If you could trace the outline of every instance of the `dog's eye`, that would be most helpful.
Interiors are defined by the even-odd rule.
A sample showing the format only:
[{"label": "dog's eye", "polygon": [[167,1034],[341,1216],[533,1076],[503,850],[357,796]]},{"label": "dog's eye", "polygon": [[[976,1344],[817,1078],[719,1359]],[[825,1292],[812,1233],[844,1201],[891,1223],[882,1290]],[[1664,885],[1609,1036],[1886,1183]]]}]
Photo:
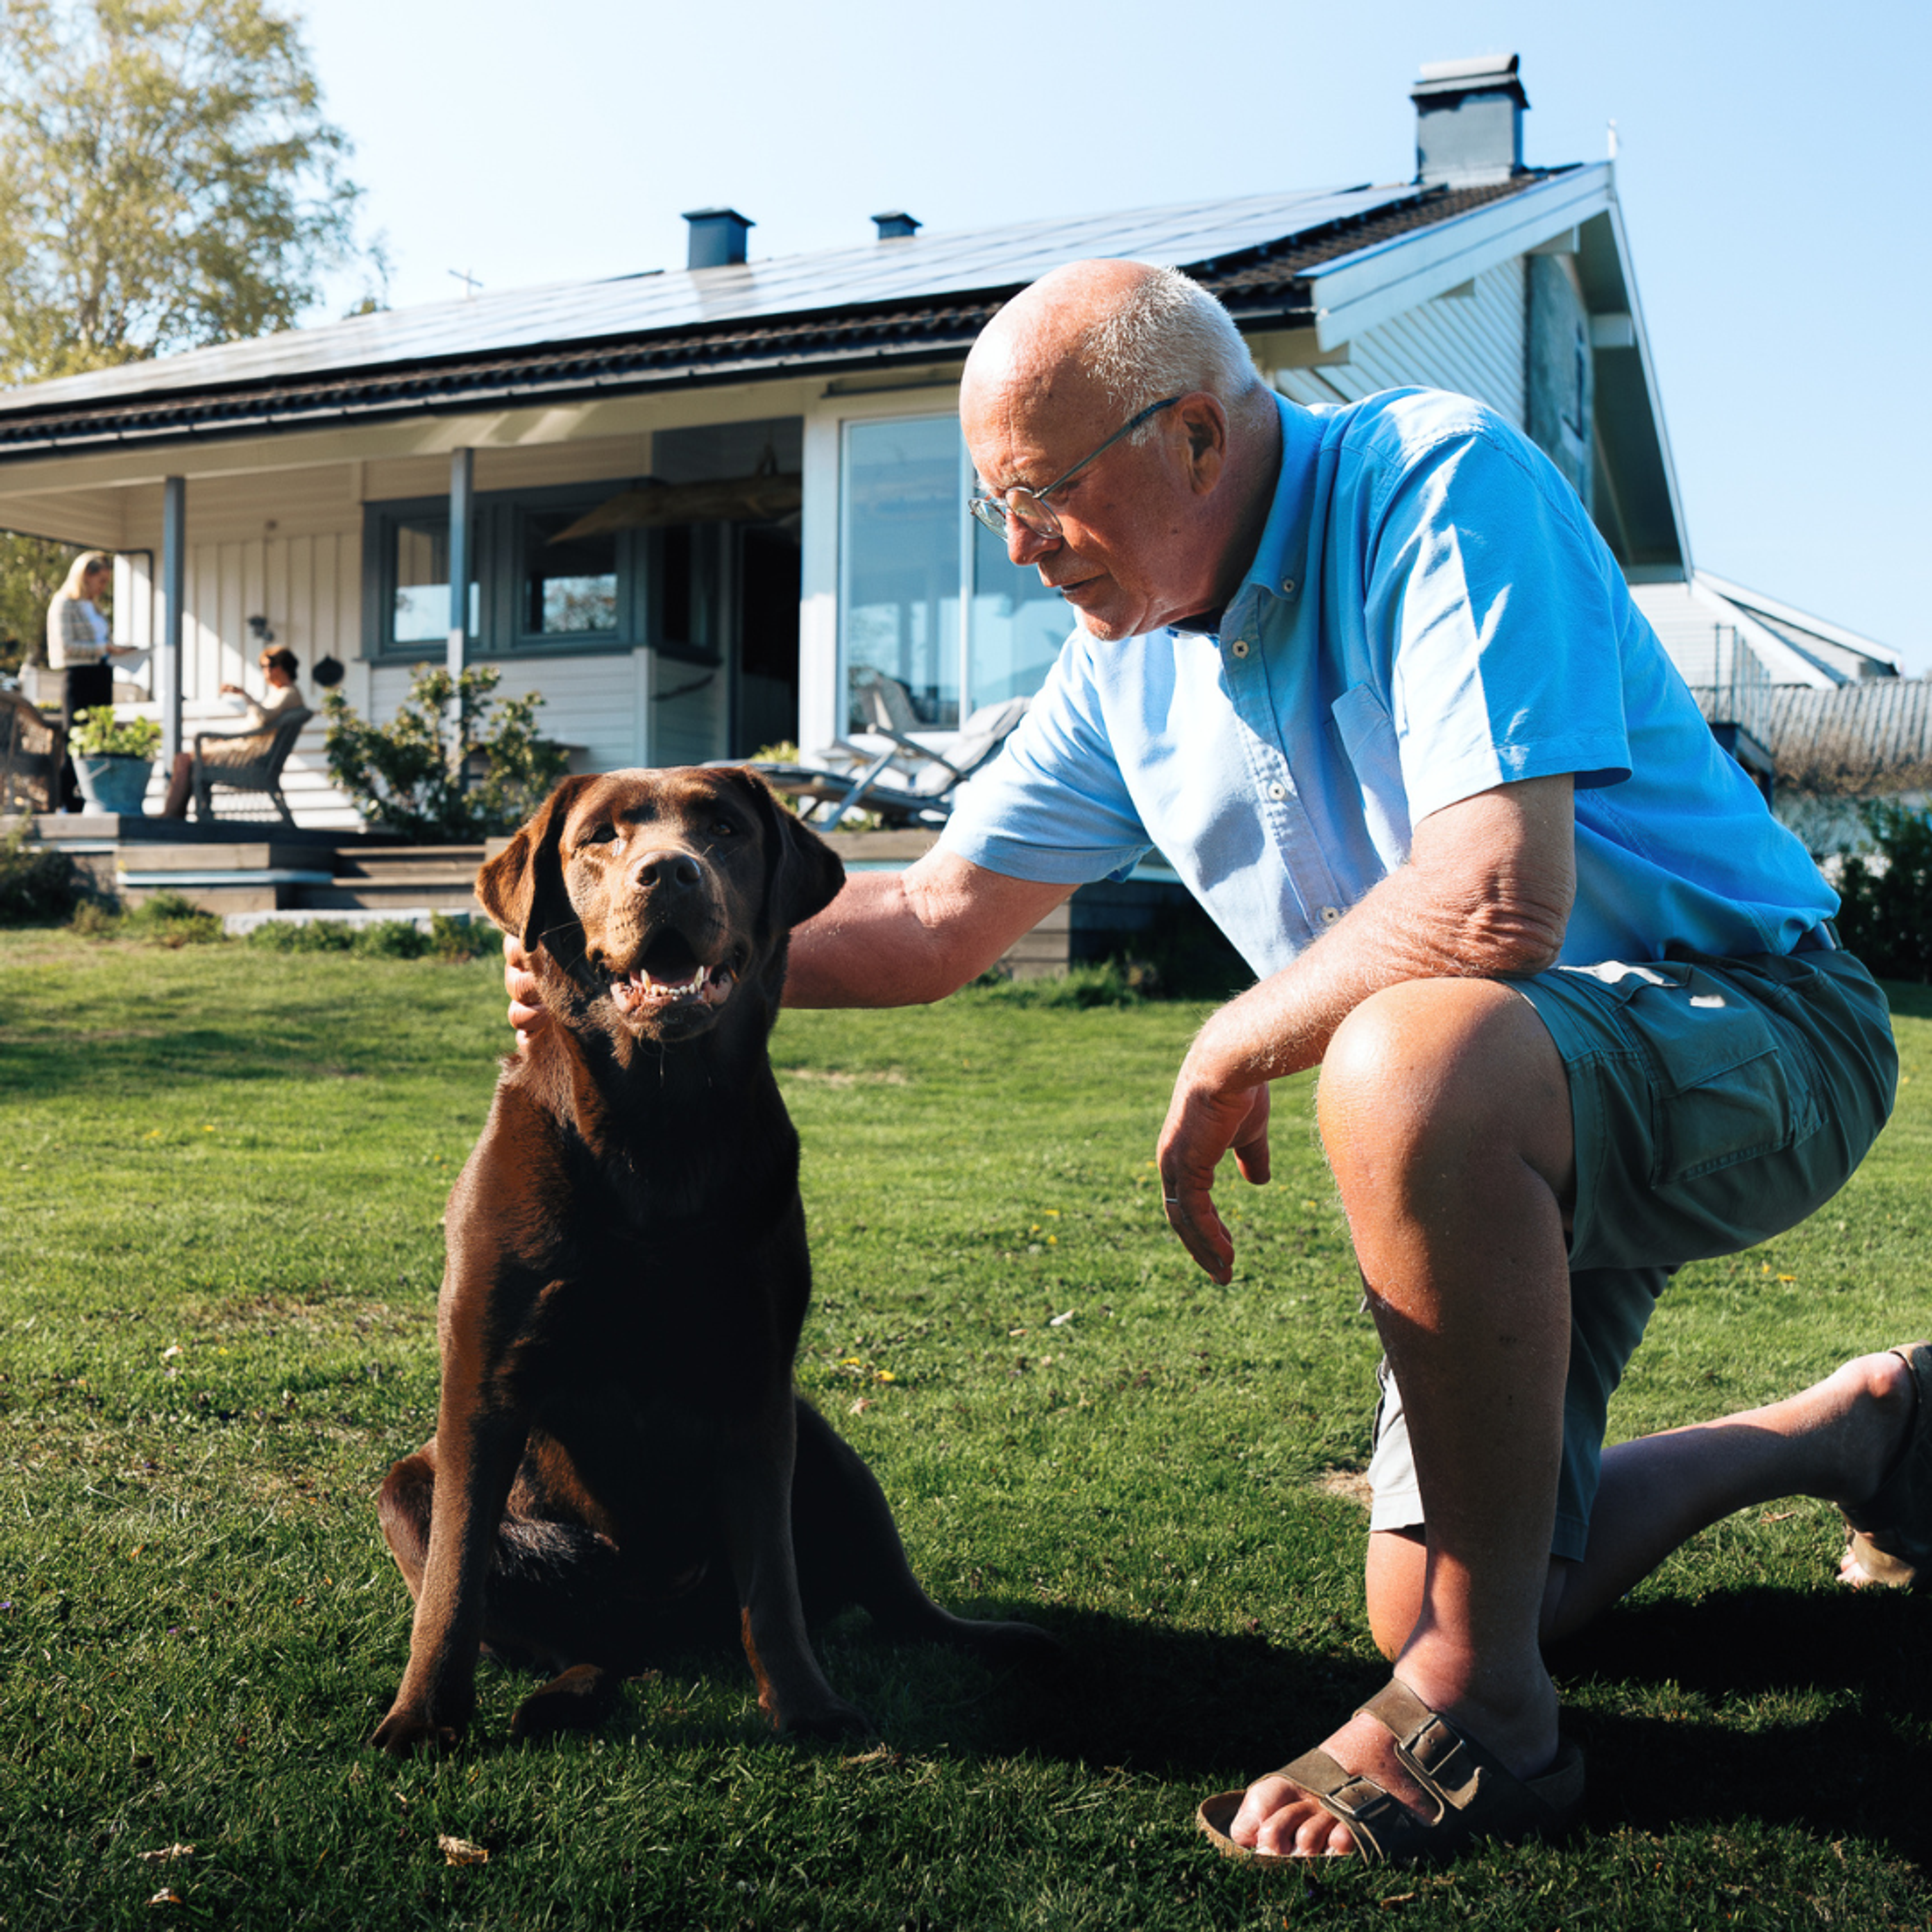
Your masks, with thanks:
[{"label": "dog's eye", "polygon": [[720,836],[730,837],[736,836],[738,828],[735,824],[727,820],[722,819],[715,822],[712,829],[715,834]]},{"label": "dog's eye", "polygon": [[615,826],[611,823],[598,824],[582,836],[579,844],[586,846],[614,842],[616,836]]}]

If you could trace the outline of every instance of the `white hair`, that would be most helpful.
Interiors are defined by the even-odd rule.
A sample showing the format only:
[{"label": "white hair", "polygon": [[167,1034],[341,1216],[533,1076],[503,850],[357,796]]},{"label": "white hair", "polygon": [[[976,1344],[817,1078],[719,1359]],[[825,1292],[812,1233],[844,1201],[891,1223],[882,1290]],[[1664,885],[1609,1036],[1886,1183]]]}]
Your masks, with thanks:
[{"label": "white hair", "polygon": [[[1126,417],[1168,397],[1204,390],[1232,410],[1261,386],[1262,380],[1234,321],[1222,304],[1195,281],[1172,267],[1156,267],[1084,332],[1076,352],[1082,370],[1102,386]],[[1149,423],[1134,434],[1135,442],[1159,433],[1157,423]]]}]

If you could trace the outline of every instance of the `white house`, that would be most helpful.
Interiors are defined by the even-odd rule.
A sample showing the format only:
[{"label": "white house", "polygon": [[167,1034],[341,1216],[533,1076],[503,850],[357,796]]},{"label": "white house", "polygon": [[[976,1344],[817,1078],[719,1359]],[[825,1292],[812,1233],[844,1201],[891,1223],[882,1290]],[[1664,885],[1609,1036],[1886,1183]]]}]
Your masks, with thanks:
[{"label": "white house", "polygon": [[[1570,477],[1634,584],[1696,586],[1611,164],[1528,167],[1521,160],[1525,94],[1514,56],[1427,68],[1415,90],[1418,153],[1413,178],[928,236],[909,215],[876,215],[874,238],[837,250],[752,259],[747,218],[728,208],[692,213],[686,266],[376,314],[0,394],[0,526],[113,551],[122,639],[154,646],[152,702],[171,737],[221,712],[218,685],[249,675],[263,628],[303,661],[340,660],[351,703],[379,716],[394,706],[417,664],[460,653],[500,666],[506,690],[540,689],[544,727],[584,769],[745,754],[774,740],[824,742],[851,725],[854,680],[871,670],[900,680],[928,729],[943,734],[976,705],[1035,688],[1068,628],[1065,608],[964,514],[970,477],[954,412],[964,352],[997,305],[1041,272],[1083,256],[1174,262],[1222,297],[1277,389],[1311,404],[1422,383],[1478,395],[1526,429]],[[317,722],[292,760],[287,790],[301,821],[319,826],[354,822],[326,780]],[[468,584],[456,638],[451,582]]]}]

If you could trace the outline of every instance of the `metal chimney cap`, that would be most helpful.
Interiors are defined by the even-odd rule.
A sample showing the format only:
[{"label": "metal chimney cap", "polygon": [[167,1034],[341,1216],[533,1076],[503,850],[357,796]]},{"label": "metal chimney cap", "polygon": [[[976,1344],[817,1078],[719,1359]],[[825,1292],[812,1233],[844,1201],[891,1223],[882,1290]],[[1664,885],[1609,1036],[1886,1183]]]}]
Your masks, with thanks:
[{"label": "metal chimney cap", "polygon": [[878,226],[878,240],[910,238],[924,224],[904,211],[889,211],[874,214],[870,218]]},{"label": "metal chimney cap", "polygon": [[1418,102],[1484,92],[1507,92],[1523,108],[1529,106],[1520,75],[1520,56],[1513,53],[1488,55],[1421,64],[1419,80],[1412,90],[1411,98]]}]

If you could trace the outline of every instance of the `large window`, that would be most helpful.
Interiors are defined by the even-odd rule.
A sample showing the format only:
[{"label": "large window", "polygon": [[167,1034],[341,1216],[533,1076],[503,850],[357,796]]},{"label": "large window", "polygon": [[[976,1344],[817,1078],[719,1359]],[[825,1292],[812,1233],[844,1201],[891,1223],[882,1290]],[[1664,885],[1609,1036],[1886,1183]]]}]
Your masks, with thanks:
[{"label": "large window", "polygon": [[[470,587],[468,632],[479,655],[629,646],[644,641],[646,532],[628,528],[570,536],[571,528],[622,487],[611,483],[479,495],[473,513],[474,577]],[[365,512],[365,633],[370,655],[419,656],[441,652],[449,632],[449,524],[447,498],[370,504]]]},{"label": "large window", "polygon": [[842,481],[841,609],[850,725],[862,729],[877,716],[882,690],[895,700],[902,688],[920,726],[950,728],[980,706],[1036,690],[1072,625],[1068,607],[1029,569],[1014,567],[999,542],[965,514],[974,475],[954,415],[848,422],[844,430]]}]

